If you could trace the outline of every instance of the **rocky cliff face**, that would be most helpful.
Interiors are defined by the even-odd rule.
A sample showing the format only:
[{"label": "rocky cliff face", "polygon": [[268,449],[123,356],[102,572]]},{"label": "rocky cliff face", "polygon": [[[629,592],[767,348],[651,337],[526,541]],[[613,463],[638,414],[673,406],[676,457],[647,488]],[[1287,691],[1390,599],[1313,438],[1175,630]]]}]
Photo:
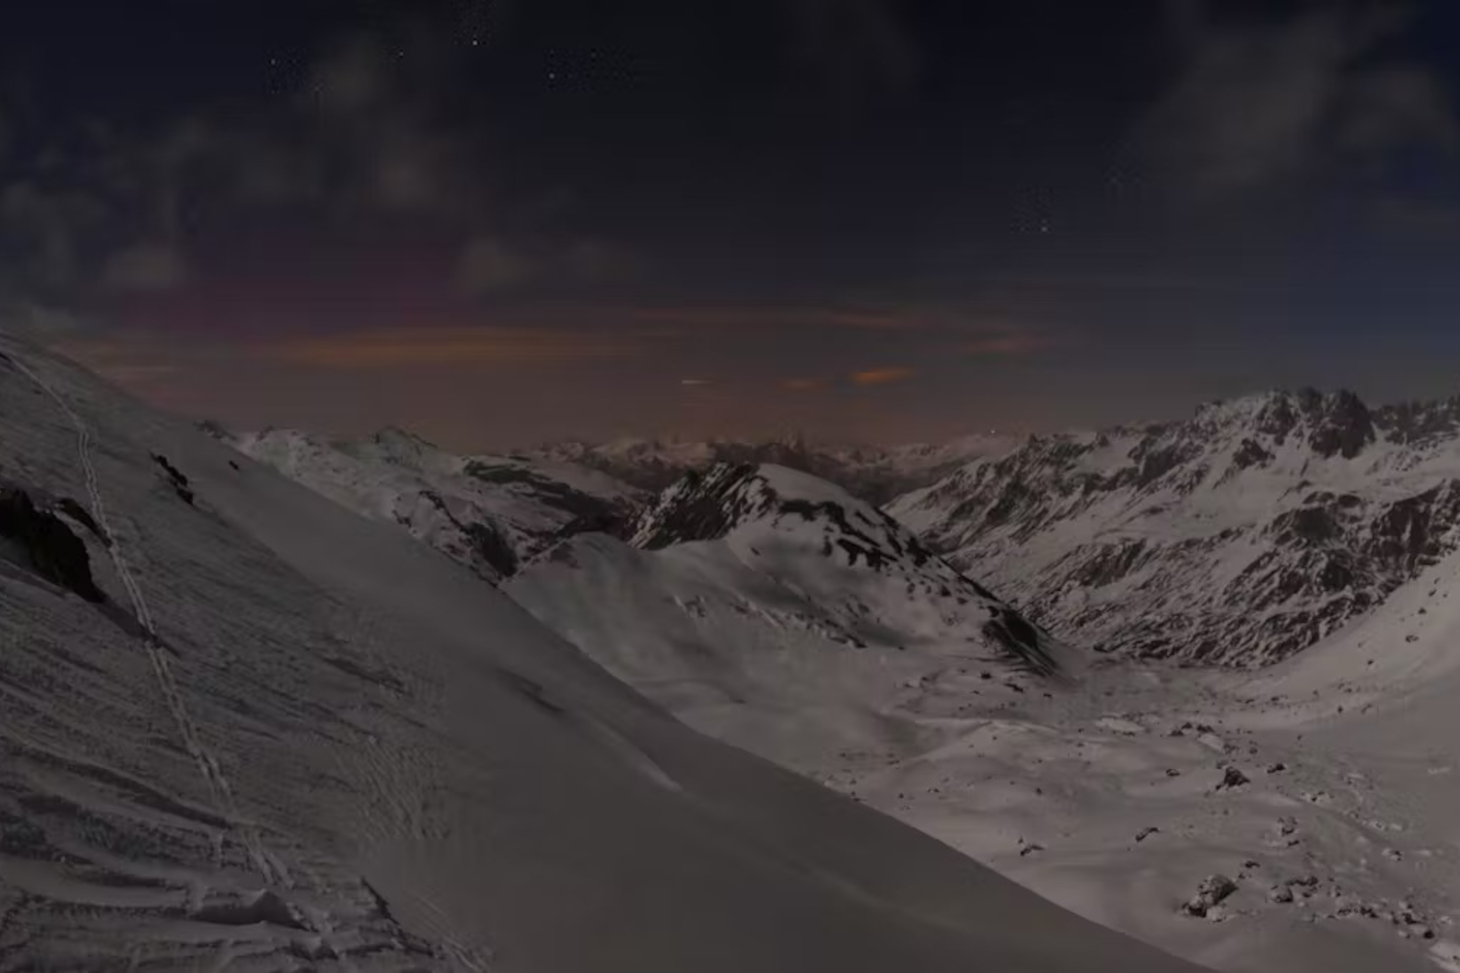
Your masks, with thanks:
[{"label": "rocky cliff face", "polygon": [[1203,407],[1188,421],[1087,434],[1035,437],[1007,456],[974,462],[936,485],[900,498],[887,508],[957,566],[977,572],[1057,634],[1102,650],[1234,665],[1261,665],[1295,653],[1374,606],[1460,542],[1460,401],[1370,409],[1353,393],[1272,393]]}]

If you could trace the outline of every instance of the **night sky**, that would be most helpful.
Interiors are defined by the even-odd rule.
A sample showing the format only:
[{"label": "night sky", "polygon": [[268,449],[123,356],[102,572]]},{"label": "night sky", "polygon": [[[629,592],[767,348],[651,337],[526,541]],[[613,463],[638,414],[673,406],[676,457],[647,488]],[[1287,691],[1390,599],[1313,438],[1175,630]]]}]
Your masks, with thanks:
[{"label": "night sky", "polygon": [[247,428],[271,423],[350,433],[399,424],[463,450],[620,435],[749,436],[791,431],[853,441],[934,440],[985,429],[1030,430],[1173,417],[1201,400],[1279,386],[1350,387],[1377,401],[1460,392],[1460,4],[1014,0],[461,0],[442,2],[17,0],[6,5],[0,40],[0,286],[8,326],[26,328],[167,409]]}]

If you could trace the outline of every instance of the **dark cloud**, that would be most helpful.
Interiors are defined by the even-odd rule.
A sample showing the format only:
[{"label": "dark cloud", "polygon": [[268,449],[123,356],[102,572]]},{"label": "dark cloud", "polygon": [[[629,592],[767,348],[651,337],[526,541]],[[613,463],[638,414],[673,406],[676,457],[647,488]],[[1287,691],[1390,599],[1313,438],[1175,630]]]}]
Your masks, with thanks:
[{"label": "dark cloud", "polygon": [[420,217],[447,223],[468,223],[483,213],[482,179],[473,142],[464,129],[439,116],[442,89],[450,83],[453,59],[425,34],[417,41],[388,43],[384,37],[362,31],[332,42],[310,65],[298,90],[264,109],[246,113],[217,108],[200,111],[172,125],[154,144],[148,160],[161,191],[177,198],[205,189],[214,204],[310,207],[341,218],[358,221],[381,215]]},{"label": "dark cloud", "polygon": [[1376,160],[1409,146],[1453,146],[1457,135],[1455,114],[1441,79],[1424,64],[1385,57],[1384,43],[1409,24],[1386,4],[1338,5],[1308,8],[1283,19],[1256,22],[1219,19],[1213,4],[1184,0],[1169,5],[1171,28],[1182,62],[1172,85],[1142,124],[1137,139],[1157,173],[1173,187],[1209,195],[1223,195],[1285,183],[1348,160]]},{"label": "dark cloud", "polygon": [[489,294],[511,289],[527,283],[537,275],[540,269],[536,261],[516,251],[500,238],[485,236],[471,240],[466,246],[459,260],[456,277],[458,286],[466,294]]},{"label": "dark cloud", "polygon": [[920,52],[913,34],[896,6],[886,0],[794,0],[783,8],[791,19],[799,51],[811,68],[843,93],[861,94],[882,89],[903,89],[916,81],[921,65]]},{"label": "dark cloud", "polygon": [[[392,29],[355,30],[326,44],[299,69],[295,90],[277,93],[267,102],[202,104],[149,130],[130,125],[124,135],[91,120],[58,132],[26,161],[27,174],[0,184],[0,237],[13,255],[4,285],[11,294],[59,300],[97,290],[160,290],[180,286],[199,272],[191,253],[207,234],[226,235],[242,221],[274,218],[290,223],[298,240],[316,232],[340,236],[381,227],[385,239],[403,229],[443,241],[460,241],[455,280],[464,294],[495,294],[542,280],[584,285],[612,284],[641,275],[646,263],[638,252],[616,241],[537,226],[531,217],[514,218],[515,201],[494,192],[491,157],[479,119],[461,107],[464,46],[459,35],[425,20]],[[487,31],[501,26],[489,18],[471,28]]]},{"label": "dark cloud", "polygon": [[0,233],[8,258],[5,278],[12,290],[24,286],[41,293],[52,293],[73,285],[81,272],[83,238],[104,224],[110,211],[105,200],[85,191],[50,186],[36,180],[21,178],[0,187]]},{"label": "dark cloud", "polygon": [[187,277],[186,259],[178,250],[168,245],[152,242],[142,242],[117,251],[107,258],[101,269],[102,282],[106,287],[123,291],[160,291],[173,289],[183,284]]},{"label": "dark cloud", "polygon": [[900,383],[912,379],[916,374],[916,369],[905,366],[884,366],[852,372],[848,377],[851,382],[858,386],[876,386]]}]

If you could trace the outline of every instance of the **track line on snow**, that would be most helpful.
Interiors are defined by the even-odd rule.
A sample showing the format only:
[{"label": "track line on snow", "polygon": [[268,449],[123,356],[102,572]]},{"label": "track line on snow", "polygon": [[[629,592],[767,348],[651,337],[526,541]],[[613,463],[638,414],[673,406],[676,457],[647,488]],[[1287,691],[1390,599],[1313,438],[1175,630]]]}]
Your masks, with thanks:
[{"label": "track line on snow", "polygon": [[246,850],[255,867],[270,884],[277,884],[279,877],[271,866],[258,835],[239,813],[231,786],[218,761],[202,742],[161,645],[149,606],[108,518],[99,479],[92,457],[92,433],[88,426],[53,387],[22,361],[13,356],[6,356],[12,366],[50,397],[75,430],[78,456],[83,472],[92,515],[105,538],[114,568],[126,592],[143,633],[142,641],[162,695],[188,751],[214,798],[215,804],[225,817],[239,827]]}]

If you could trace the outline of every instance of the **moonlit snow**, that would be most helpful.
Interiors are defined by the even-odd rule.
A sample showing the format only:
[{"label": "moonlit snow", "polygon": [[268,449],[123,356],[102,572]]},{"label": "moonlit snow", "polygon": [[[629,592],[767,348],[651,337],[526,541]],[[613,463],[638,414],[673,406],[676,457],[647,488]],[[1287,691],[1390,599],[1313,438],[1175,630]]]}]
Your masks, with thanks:
[{"label": "moonlit snow", "polygon": [[[6,337],[0,347],[0,472],[36,513],[7,520],[0,583],[0,751],[0,965],[2,969],[712,971],[892,970],[1177,971],[1190,966],[1065,911],[935,840],[803,778],[686,729],[460,565],[392,526],[371,523],[246,458],[186,424],[154,413],[69,364]],[[79,545],[102,598],[91,601],[67,584]]]}]

